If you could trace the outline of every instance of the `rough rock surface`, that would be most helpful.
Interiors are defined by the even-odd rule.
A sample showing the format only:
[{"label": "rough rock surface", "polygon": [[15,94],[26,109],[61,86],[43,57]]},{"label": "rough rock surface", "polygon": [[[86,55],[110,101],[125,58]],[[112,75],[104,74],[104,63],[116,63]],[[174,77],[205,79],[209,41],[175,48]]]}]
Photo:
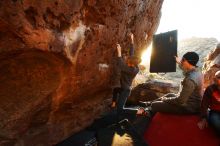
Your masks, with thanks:
[{"label": "rough rock surface", "polygon": [[220,44],[217,44],[215,49],[214,49],[207,55],[206,60],[203,66],[204,78],[204,83],[205,87],[206,87],[214,82],[213,81],[213,80],[215,72],[220,70]]},{"label": "rough rock surface", "polygon": [[128,99],[127,105],[136,105],[140,102],[138,101],[151,101],[156,99],[168,93],[177,93],[179,89],[179,85],[175,82],[174,82],[167,80],[155,79],[151,79],[142,84],[140,84],[133,89],[131,95]]},{"label": "rough rock surface", "polygon": [[[127,35],[130,30],[135,34],[135,42],[138,55],[148,45],[152,38],[152,34],[156,31],[159,21],[161,15],[160,10],[164,0],[139,0],[135,1],[129,0],[25,0],[0,0],[0,7],[0,97],[1,101],[0,106],[0,145],[52,145],[64,139],[90,124],[106,107],[106,99],[109,98],[109,85],[111,70],[111,60],[114,55],[116,42],[122,43],[122,49],[127,47],[128,42]],[[127,53],[127,49],[123,49],[123,53]]]}]

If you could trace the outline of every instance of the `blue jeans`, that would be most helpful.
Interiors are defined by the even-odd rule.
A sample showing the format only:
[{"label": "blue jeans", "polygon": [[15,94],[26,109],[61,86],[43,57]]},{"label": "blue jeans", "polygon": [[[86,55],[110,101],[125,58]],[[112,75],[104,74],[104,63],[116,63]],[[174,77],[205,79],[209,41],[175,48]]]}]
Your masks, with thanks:
[{"label": "blue jeans", "polygon": [[121,89],[121,91],[118,99],[117,106],[117,116],[118,120],[120,120],[127,114],[136,114],[137,110],[137,108],[126,108],[124,107],[127,100],[127,99],[130,95],[131,90],[129,89]]},{"label": "blue jeans", "polygon": [[114,102],[116,102],[120,94],[121,90],[121,88],[120,87],[117,87],[113,88],[113,93],[112,91],[113,95],[112,100]]},{"label": "blue jeans", "polygon": [[208,120],[210,125],[212,126],[219,136],[220,136],[220,112],[214,111],[210,111],[209,114]]}]

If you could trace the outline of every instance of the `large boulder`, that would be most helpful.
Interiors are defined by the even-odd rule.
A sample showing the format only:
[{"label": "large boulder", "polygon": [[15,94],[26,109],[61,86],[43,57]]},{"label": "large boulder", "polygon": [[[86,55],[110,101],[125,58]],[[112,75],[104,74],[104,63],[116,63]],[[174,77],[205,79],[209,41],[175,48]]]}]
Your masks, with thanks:
[{"label": "large boulder", "polygon": [[149,79],[151,80],[148,80],[144,83],[140,84],[133,88],[131,95],[128,99],[127,106],[135,105],[139,104],[140,101],[150,101],[155,100],[164,95],[168,93],[177,93],[179,89],[179,85],[177,83],[170,80],[153,79]]},{"label": "large boulder", "polygon": [[147,47],[152,38],[152,36],[158,27],[161,14],[160,11],[163,0],[138,0],[136,1],[128,0],[24,0],[0,0],[0,67],[0,97],[1,101],[0,106],[0,145],[53,145],[92,123],[93,119],[95,118],[106,109],[106,104],[111,91],[109,86],[112,64],[112,59],[115,54],[115,46],[116,42],[122,43],[123,53],[127,53],[128,42],[129,40],[127,36],[130,31],[134,32],[137,55]]}]

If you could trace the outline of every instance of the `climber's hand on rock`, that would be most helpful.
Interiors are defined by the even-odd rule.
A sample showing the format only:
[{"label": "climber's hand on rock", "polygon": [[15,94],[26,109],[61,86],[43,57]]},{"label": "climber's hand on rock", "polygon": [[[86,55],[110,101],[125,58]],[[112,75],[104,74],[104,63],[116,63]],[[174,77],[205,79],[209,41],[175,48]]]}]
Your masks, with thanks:
[{"label": "climber's hand on rock", "polygon": [[117,48],[118,57],[121,57],[121,48],[120,44],[116,43],[118,44],[116,44]]},{"label": "climber's hand on rock", "polygon": [[129,33],[130,39],[131,39],[131,43],[134,43],[134,37],[133,33]]}]

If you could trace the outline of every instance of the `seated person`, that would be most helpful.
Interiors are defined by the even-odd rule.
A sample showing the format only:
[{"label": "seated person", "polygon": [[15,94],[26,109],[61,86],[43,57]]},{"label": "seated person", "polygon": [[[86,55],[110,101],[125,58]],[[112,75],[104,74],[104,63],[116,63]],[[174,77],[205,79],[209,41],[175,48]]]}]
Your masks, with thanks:
[{"label": "seated person", "polygon": [[154,114],[157,112],[167,113],[180,114],[192,114],[199,113],[200,109],[200,106],[202,98],[203,74],[202,76],[202,74],[199,70],[196,65],[199,60],[199,57],[197,53],[193,52],[188,52],[183,55],[183,56],[181,61],[180,62],[176,56],[176,61],[179,65],[179,66],[183,71],[184,76],[185,76],[182,82],[182,86],[178,94],[167,94],[167,96],[162,97],[160,101],[154,101],[152,102],[150,107],[146,109],[140,108],[138,111],[138,113],[146,114],[146,110],[148,114],[149,113]]},{"label": "seated person", "polygon": [[[211,125],[220,137],[220,71],[218,71],[215,73],[214,84],[211,85],[207,87],[203,96],[201,107],[201,119],[198,124],[199,128],[202,129],[203,129],[208,126],[208,123]],[[209,107],[210,111],[208,113],[208,109]]]}]

